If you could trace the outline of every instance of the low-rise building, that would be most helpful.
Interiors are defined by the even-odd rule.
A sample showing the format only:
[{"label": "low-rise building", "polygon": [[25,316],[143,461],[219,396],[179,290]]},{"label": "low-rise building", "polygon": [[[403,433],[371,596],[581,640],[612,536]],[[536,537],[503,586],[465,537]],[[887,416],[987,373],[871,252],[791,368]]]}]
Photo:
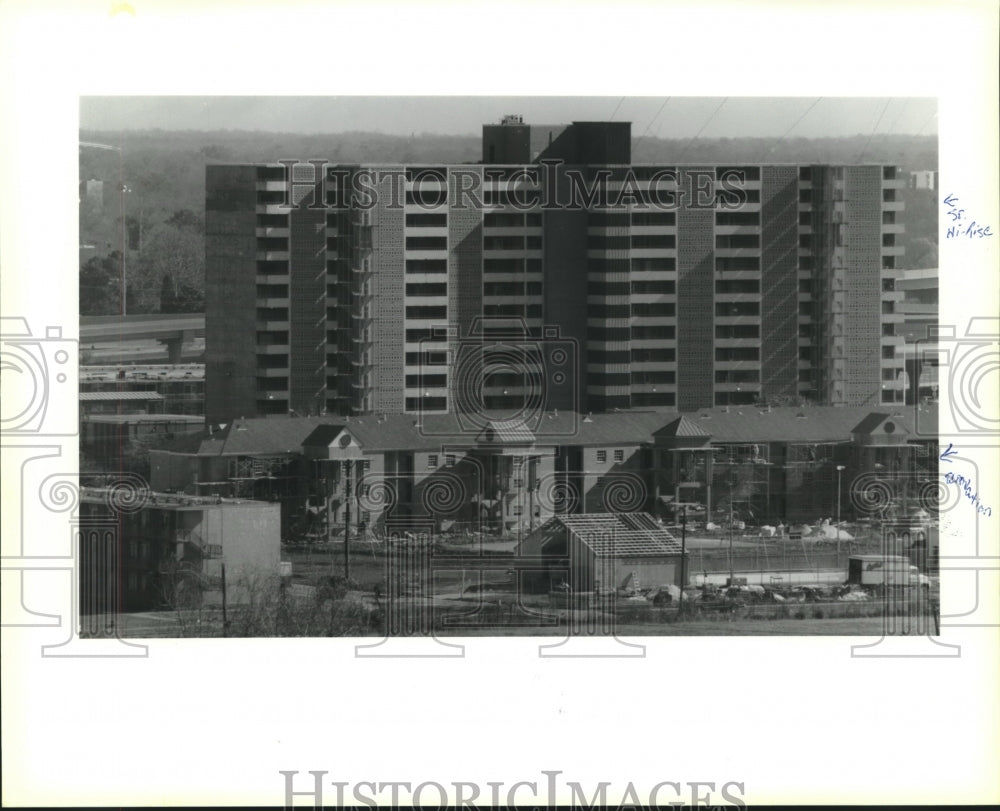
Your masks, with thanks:
[{"label": "low-rise building", "polygon": [[127,503],[120,501],[124,494],[114,487],[82,487],[80,494],[80,614],[112,613],[115,609],[129,611],[222,604],[223,596],[231,605],[249,602],[256,590],[272,585],[280,575],[280,505],[267,502],[137,491],[128,495]]},{"label": "low-rise building", "polygon": [[[280,501],[283,533],[342,538],[344,529],[384,531],[395,521],[418,522],[420,531],[528,532],[559,514],[647,512],[672,521],[680,504],[689,505],[692,520],[712,520],[732,514],[752,524],[859,517],[869,503],[854,491],[877,480],[884,499],[871,506],[884,509],[892,501],[900,514],[908,514],[937,477],[937,420],[934,406],[910,406],[875,412],[868,408],[728,406],[685,413],[657,411],[583,415],[556,411],[529,426],[516,420],[484,420],[482,425],[461,424],[454,415],[278,418],[241,419],[174,442],[149,453],[153,488]],[[889,450],[881,450],[887,422],[898,428]]]},{"label": "low-rise building", "polygon": [[555,516],[525,537],[516,550],[519,557],[541,559],[540,567],[523,573],[526,585],[547,590],[563,588],[572,593],[589,592],[612,592],[627,588],[636,590],[664,585],[680,586],[683,582],[682,549],[678,540],[646,513],[595,513]]}]

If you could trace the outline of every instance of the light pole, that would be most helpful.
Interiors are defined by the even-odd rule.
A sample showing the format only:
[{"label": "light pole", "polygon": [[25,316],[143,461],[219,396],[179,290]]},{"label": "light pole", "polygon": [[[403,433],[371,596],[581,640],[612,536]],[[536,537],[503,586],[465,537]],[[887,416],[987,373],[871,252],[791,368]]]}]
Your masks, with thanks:
[{"label": "light pole", "polygon": [[840,540],[841,506],[841,475],[846,466],[843,465],[836,465],[837,477],[837,494],[836,517],[836,523],[835,532],[836,530],[837,565],[840,566],[840,555],[841,551]]},{"label": "light pole", "polygon": [[731,587],[735,584],[734,571],[733,544],[733,501],[734,495],[735,471],[730,475],[729,482],[730,497],[729,502],[729,557],[730,571],[729,586]]},{"label": "light pole", "polygon": [[843,465],[836,465],[837,477],[837,501],[836,518],[838,526],[839,526],[841,519],[841,474],[847,467]]},{"label": "light pole", "polygon": [[686,503],[682,506],[681,521],[681,562],[680,560],[681,575],[680,592],[678,602],[678,615],[682,613],[683,606],[684,588],[686,584],[686,568],[685,564],[686,552],[686,511],[687,507]]}]

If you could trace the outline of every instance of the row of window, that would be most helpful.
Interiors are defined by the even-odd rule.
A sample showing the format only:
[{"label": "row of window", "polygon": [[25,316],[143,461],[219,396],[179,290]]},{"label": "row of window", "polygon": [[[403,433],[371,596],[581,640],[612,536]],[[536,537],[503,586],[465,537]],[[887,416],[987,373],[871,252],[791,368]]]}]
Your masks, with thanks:
[{"label": "row of window", "polygon": [[629,350],[610,350],[594,349],[588,350],[587,359],[589,363],[618,364],[647,362],[666,363],[672,363],[676,361],[676,350],[672,348],[659,348],[655,349],[637,348]]},{"label": "row of window", "polygon": [[[598,463],[607,463],[607,451],[602,449],[596,450],[596,459]],[[613,458],[614,462],[624,462],[624,451],[621,449],[615,449],[613,452]]]}]

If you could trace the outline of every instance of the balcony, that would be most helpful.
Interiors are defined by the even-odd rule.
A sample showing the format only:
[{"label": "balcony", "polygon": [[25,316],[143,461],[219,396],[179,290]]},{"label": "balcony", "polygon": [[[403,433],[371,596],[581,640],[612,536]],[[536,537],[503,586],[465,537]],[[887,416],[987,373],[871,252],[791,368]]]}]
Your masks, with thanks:
[{"label": "balcony", "polygon": [[290,257],[290,252],[286,250],[284,251],[257,251],[255,257],[257,261],[289,261]]}]

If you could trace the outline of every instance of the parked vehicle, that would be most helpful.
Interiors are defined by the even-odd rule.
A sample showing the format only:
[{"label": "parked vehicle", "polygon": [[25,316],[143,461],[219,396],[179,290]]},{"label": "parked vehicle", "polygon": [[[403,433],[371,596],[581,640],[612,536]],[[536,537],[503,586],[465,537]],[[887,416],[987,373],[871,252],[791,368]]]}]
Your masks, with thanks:
[{"label": "parked vehicle", "polygon": [[911,564],[909,558],[902,556],[876,555],[853,555],[849,559],[847,584],[858,585],[868,588],[893,588],[930,587],[930,581],[928,577],[920,572],[918,567]]}]

